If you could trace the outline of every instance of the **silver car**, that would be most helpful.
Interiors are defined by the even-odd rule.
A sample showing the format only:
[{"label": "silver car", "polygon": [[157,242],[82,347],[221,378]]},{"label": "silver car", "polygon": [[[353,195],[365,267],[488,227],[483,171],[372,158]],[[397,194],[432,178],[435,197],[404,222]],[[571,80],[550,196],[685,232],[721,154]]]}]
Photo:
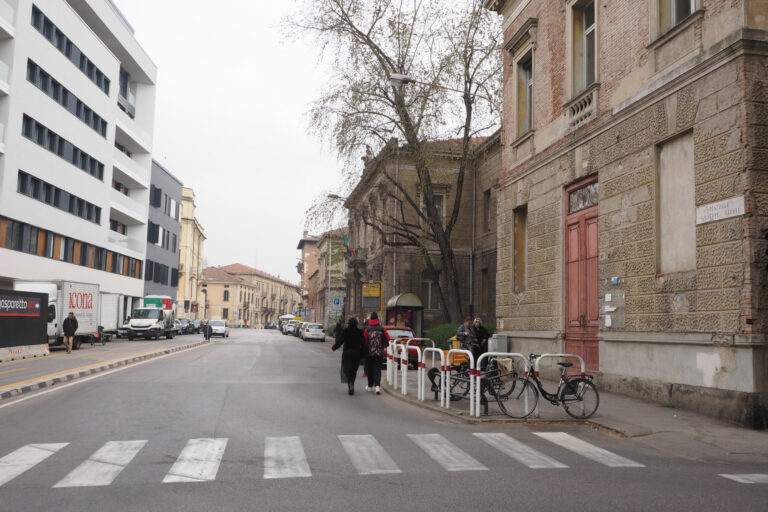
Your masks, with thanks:
[{"label": "silver car", "polygon": [[302,328],[301,337],[304,341],[311,340],[321,340],[321,341],[325,339],[325,330],[321,324],[313,323],[305,323]]},{"label": "silver car", "polygon": [[225,321],[221,320],[210,320],[211,330],[211,336],[229,337],[229,329]]}]

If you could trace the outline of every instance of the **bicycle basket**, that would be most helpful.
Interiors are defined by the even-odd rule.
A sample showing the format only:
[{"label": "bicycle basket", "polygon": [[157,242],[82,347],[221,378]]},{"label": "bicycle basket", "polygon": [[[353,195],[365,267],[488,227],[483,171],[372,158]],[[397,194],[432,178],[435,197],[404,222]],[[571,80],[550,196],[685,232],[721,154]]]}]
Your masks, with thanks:
[{"label": "bicycle basket", "polygon": [[514,360],[510,358],[506,358],[502,359],[496,359],[496,363],[499,371],[501,381],[506,381],[514,379],[516,374],[516,370]]}]

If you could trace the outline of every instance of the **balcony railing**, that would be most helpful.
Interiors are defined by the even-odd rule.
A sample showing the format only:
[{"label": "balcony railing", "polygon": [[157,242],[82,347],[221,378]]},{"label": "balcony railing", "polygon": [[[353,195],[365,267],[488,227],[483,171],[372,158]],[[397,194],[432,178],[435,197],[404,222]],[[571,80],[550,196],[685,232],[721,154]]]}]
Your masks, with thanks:
[{"label": "balcony railing", "polygon": [[132,212],[142,219],[147,217],[148,213],[148,205],[144,205],[114,189],[111,189],[111,198],[113,202]]},{"label": "balcony railing", "polygon": [[0,26],[0,39],[5,39],[13,37],[14,15],[14,9],[4,0],[0,0]]},{"label": "balcony railing", "polygon": [[125,174],[135,181],[144,184],[149,189],[149,181],[150,171],[141,166],[140,164],[124,153],[117,148],[114,148],[114,166],[120,169]]},{"label": "balcony railing", "polygon": [[127,98],[118,93],[118,104],[120,107],[129,117],[134,118],[135,116],[135,97],[130,91]]},{"label": "balcony railing", "polygon": [[120,246],[124,250],[129,250],[142,253],[147,243],[125,235],[109,230],[108,239],[110,243]]}]

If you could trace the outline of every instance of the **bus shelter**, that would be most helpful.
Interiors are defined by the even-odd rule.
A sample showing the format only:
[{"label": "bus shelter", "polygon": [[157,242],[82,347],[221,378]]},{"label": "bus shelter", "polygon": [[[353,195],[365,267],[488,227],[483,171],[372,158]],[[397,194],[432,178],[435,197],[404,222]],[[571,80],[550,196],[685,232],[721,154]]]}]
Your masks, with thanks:
[{"label": "bus shelter", "polygon": [[385,314],[386,321],[386,325],[402,326],[411,327],[417,337],[422,337],[423,313],[423,305],[419,297],[412,293],[405,293],[394,296],[387,301]]}]

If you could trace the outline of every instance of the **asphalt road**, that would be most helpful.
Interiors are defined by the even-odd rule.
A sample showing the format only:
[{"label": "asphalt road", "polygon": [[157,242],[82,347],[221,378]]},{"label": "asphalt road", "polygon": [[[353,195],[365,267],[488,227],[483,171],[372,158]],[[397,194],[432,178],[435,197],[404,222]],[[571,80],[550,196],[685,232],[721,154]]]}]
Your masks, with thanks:
[{"label": "asphalt road", "polygon": [[745,484],[720,475],[768,474],[768,466],[697,461],[668,455],[664,451],[576,426],[467,425],[387,396],[364,393],[359,377],[356,396],[349,396],[338,378],[341,352],[331,353],[329,343],[306,342],[271,331],[233,330],[230,338],[203,347],[138,364],[29,399],[0,405],[0,511],[97,511],[106,510],[187,511],[238,510],[278,511],[461,510],[467,509],[514,510],[697,510],[766,510],[768,483]]}]

